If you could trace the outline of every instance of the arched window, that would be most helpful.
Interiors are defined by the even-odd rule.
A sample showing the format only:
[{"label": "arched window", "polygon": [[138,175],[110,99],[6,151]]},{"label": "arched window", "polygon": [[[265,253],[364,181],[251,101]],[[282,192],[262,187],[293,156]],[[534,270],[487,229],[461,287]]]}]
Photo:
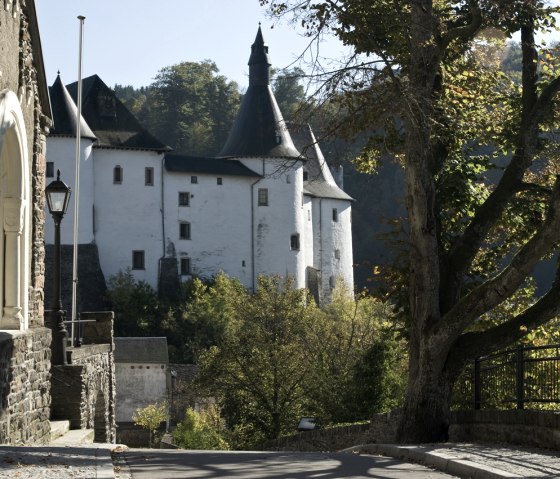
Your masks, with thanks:
[{"label": "arched window", "polygon": [[30,190],[29,163],[27,147],[27,138],[22,111],[16,94],[5,89],[0,94],[0,212],[1,219],[0,250],[4,252],[0,259],[0,330],[22,330],[28,328],[28,295],[30,268],[30,209],[28,205]]}]

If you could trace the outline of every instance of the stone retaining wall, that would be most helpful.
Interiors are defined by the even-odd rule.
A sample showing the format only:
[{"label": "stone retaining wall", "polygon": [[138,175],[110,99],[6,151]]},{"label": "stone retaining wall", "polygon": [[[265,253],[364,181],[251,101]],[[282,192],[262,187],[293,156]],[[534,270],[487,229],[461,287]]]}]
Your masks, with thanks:
[{"label": "stone retaining wall", "polygon": [[113,352],[114,348],[112,331],[113,325],[113,312],[103,312],[101,313],[81,313],[81,319],[94,321],[84,323],[83,346],[68,349],[69,364],[64,366],[52,366],[52,419],[69,420],[71,429],[95,429],[95,442],[115,442],[116,436],[115,427],[115,370]]},{"label": "stone retaining wall", "polygon": [[478,441],[482,442],[505,443],[536,447],[543,447],[551,449],[560,450],[560,412],[548,411],[510,410],[505,411],[489,410],[454,411],[451,416],[449,433],[451,442]]},{"label": "stone retaining wall", "polygon": [[50,438],[50,423],[48,422],[51,402],[50,393],[50,353],[51,331],[46,328],[35,328],[27,331],[9,333],[0,331],[0,398],[2,414],[0,414],[0,444],[10,444],[15,445],[37,443],[46,443]]}]

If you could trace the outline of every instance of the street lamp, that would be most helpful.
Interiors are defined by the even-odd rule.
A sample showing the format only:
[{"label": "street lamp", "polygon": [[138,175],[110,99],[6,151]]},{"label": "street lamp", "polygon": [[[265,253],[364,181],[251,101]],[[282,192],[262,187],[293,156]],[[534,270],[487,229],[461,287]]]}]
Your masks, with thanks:
[{"label": "street lamp", "polygon": [[45,189],[46,196],[49,213],[53,216],[55,227],[55,245],[53,298],[53,302],[51,314],[51,322],[50,326],[52,330],[53,336],[51,349],[52,353],[51,363],[55,365],[67,365],[66,352],[66,343],[68,334],[64,323],[65,315],[62,304],[61,293],[61,255],[60,224],[63,217],[67,210],[69,202],[71,190],[65,183],[60,180],[60,171],[58,170],[56,180],[51,182]]}]

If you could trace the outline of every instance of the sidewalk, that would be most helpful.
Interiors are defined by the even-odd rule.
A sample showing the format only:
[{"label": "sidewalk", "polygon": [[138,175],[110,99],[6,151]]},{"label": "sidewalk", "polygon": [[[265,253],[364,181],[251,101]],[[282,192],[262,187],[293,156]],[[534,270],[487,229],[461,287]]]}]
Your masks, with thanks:
[{"label": "sidewalk", "polygon": [[417,446],[401,446],[386,444],[377,444],[358,446],[345,450],[347,452],[389,456],[423,464],[458,477],[468,479],[486,479],[521,478],[525,479],[548,478],[560,478],[560,451],[553,451],[501,445],[465,444],[456,444],[448,443]]},{"label": "sidewalk", "polygon": [[64,446],[0,446],[0,478],[21,479],[114,479],[115,477],[111,455],[111,451],[119,447],[112,444],[94,444]]}]

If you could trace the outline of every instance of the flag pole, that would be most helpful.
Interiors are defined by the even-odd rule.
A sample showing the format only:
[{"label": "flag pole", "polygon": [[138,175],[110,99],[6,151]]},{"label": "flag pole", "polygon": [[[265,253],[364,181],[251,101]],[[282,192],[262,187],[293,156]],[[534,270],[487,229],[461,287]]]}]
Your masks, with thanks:
[{"label": "flag pole", "polygon": [[75,176],[74,197],[74,213],[73,258],[72,287],[71,346],[74,346],[75,336],[75,329],[77,314],[77,297],[78,275],[78,242],[79,198],[80,173],[81,153],[81,126],[82,94],[82,64],[83,42],[83,29],[85,17],[81,15],[77,17],[80,23],[79,34],[79,49],[78,72],[77,109],[76,142]]}]

